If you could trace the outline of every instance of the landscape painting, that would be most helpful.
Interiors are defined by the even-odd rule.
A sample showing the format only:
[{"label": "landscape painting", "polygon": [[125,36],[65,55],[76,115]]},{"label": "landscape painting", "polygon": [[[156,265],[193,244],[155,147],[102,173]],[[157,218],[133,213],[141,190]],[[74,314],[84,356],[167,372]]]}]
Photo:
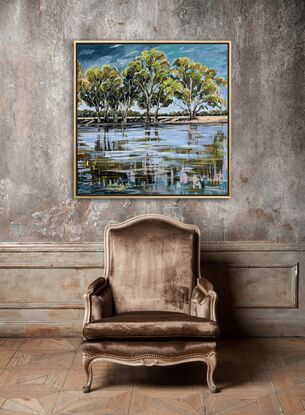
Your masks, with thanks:
[{"label": "landscape painting", "polygon": [[221,198],[230,197],[230,42],[128,42],[76,41],[75,49],[75,197],[126,197],[131,198],[140,197],[205,198],[210,197]]}]

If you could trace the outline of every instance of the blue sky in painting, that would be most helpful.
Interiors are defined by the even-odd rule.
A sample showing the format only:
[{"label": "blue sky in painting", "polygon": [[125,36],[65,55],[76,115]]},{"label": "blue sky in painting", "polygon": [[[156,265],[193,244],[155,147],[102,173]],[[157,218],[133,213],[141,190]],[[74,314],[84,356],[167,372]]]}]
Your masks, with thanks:
[{"label": "blue sky in painting", "polygon": [[[82,66],[85,70],[92,66],[96,65],[101,66],[105,64],[109,64],[120,70],[124,69],[129,62],[140,54],[143,50],[148,49],[156,48],[165,52],[170,63],[179,57],[187,57],[197,62],[204,64],[209,68],[213,68],[217,70],[217,75],[228,79],[228,45],[220,43],[192,44],[193,43],[162,44],[158,43],[140,44],[142,43],[121,44],[117,43],[113,44],[102,44],[86,43],[77,45],[77,57]],[[162,110],[167,111],[182,110],[173,104]],[[222,93],[223,97],[227,100],[227,88],[223,88]]]}]

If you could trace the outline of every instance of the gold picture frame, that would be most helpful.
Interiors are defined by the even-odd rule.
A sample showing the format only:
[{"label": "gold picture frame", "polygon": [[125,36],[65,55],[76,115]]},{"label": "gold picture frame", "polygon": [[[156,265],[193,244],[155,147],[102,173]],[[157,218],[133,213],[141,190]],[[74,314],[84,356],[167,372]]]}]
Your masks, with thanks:
[{"label": "gold picture frame", "polygon": [[[199,199],[227,199],[231,198],[232,186],[232,167],[231,156],[232,152],[231,123],[231,97],[232,93],[231,70],[231,40],[225,40],[210,41],[200,40],[177,41],[169,40],[136,40],[132,41],[120,40],[78,40],[74,42],[74,93],[73,97],[74,103],[74,157],[73,162],[74,168],[74,176],[73,197],[79,199],[93,198],[100,199],[118,198],[143,199],[190,199],[194,198]],[[216,45],[223,44],[227,46],[227,110],[227,147],[226,151],[227,163],[227,181],[226,194],[162,194],[99,194],[93,193],[85,194],[79,192],[79,184],[78,163],[79,159],[78,148],[78,75],[78,47],[84,45],[100,45],[123,45],[133,45],[137,44],[144,45],[158,44],[163,46],[167,44],[169,45],[174,44],[180,45],[192,44],[197,45],[203,44],[207,45],[216,44]]]}]

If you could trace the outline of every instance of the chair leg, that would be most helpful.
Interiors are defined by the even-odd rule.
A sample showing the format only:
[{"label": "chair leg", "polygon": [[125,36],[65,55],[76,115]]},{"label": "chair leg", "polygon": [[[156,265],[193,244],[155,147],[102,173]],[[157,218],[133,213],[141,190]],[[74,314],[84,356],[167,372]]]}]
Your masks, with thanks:
[{"label": "chair leg", "polygon": [[89,357],[83,356],[83,363],[85,371],[87,378],[86,384],[83,387],[83,391],[84,393],[88,393],[90,392],[93,376],[92,365],[93,359]]},{"label": "chair leg", "polygon": [[216,355],[217,354],[213,353],[208,358],[206,362],[207,364],[207,381],[208,387],[211,393],[215,393],[218,392],[217,386],[215,384],[213,380],[214,371],[216,367]]}]

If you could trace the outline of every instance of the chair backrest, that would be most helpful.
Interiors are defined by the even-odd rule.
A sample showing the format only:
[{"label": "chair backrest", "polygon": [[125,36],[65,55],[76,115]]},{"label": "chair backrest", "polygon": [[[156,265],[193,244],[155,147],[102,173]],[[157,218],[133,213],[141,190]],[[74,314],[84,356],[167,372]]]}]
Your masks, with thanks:
[{"label": "chair backrest", "polygon": [[107,226],[105,232],[105,277],[109,279],[115,306],[116,313],[132,311],[172,311],[189,313],[191,294],[196,282],[196,278],[200,277],[200,232],[198,227],[194,225],[188,225],[162,215],[141,215],[121,223]]}]

